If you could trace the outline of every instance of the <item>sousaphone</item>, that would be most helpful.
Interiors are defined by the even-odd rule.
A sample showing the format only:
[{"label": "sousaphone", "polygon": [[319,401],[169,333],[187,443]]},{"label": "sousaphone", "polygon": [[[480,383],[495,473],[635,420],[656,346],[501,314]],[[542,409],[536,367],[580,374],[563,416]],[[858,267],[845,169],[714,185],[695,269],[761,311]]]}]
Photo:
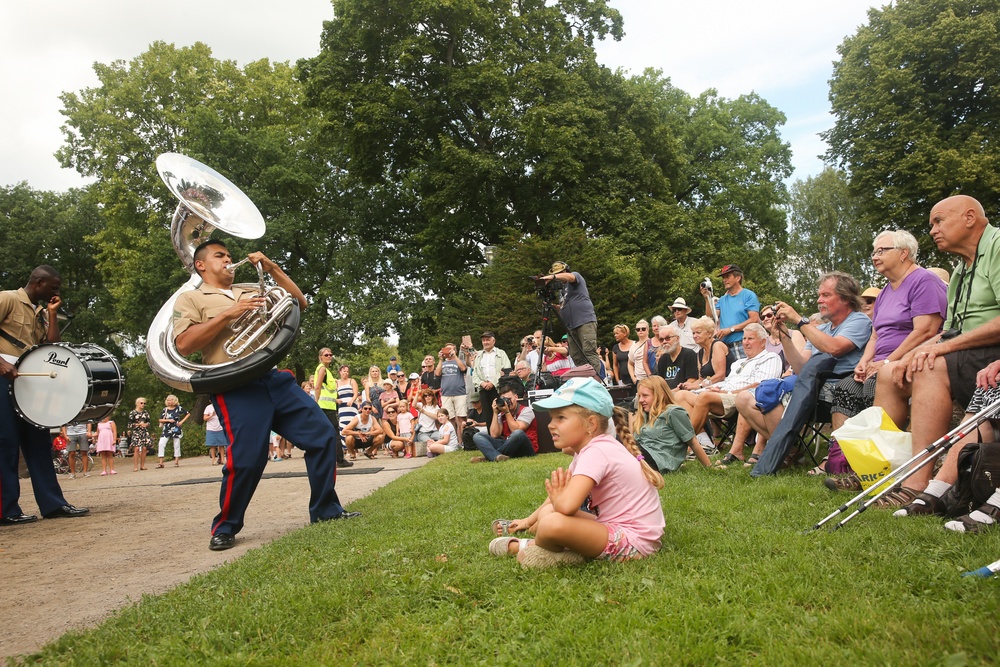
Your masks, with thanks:
[{"label": "sousaphone", "polygon": [[171,236],[175,250],[191,277],[161,308],[151,324],[147,338],[147,361],[154,375],[171,387],[192,393],[221,393],[241,386],[264,375],[288,353],[298,333],[300,314],[298,302],[281,287],[265,286],[263,270],[257,265],[259,284],[239,284],[240,288],[257,290],[267,301],[266,306],[233,323],[233,334],[227,342],[226,351],[234,360],[212,365],[195,363],[180,355],[174,342],[173,325],[174,303],[181,293],[201,287],[202,280],[194,268],[194,249],[217,229],[233,236],[249,239],[261,238],[266,228],[263,217],[251,200],[225,177],[209,167],[189,157],[175,153],[163,153],[155,160],[158,173],[179,202],[172,219]]}]

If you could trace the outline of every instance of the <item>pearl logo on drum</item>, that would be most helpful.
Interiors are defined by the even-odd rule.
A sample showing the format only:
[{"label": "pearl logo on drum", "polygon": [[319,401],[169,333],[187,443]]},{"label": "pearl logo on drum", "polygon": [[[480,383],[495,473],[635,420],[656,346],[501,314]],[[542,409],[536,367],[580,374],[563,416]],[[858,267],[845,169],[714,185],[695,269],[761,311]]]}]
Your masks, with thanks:
[{"label": "pearl logo on drum", "polygon": [[55,352],[51,352],[48,356],[44,361],[49,364],[59,366],[64,368],[68,368],[69,361],[68,357],[64,359],[59,359]]}]

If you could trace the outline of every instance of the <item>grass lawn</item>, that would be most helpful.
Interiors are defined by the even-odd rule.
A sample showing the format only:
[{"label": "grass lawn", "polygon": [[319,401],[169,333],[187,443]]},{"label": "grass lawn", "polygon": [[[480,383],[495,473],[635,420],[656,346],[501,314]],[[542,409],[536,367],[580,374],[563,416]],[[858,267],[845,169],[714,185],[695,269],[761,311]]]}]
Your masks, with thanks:
[{"label": "grass lawn", "polygon": [[895,519],[885,511],[869,510],[837,532],[802,533],[849,496],[835,496],[800,470],[771,479],[751,480],[742,467],[717,472],[688,463],[682,472],[667,477],[662,496],[668,523],[662,551],[650,559],[622,564],[592,562],[580,567],[524,572],[515,560],[489,556],[490,520],[526,516],[542,499],[542,481],[549,470],[570,460],[558,453],[499,464],[469,465],[467,453],[442,456],[350,507],[365,512],[362,519],[309,526],[162,596],[147,597],[90,632],[65,636],[24,661],[46,664],[335,664],[690,665],[754,663],[768,665],[994,665],[1000,644],[996,620],[1000,579],[961,578],[959,574],[1000,559],[1000,530],[979,537],[949,533],[936,518]]}]

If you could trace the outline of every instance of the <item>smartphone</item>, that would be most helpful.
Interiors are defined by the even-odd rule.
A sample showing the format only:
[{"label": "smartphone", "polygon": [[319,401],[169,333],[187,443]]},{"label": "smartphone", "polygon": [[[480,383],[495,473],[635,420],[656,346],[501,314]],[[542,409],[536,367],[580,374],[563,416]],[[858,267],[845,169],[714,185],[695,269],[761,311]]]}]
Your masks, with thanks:
[{"label": "smartphone", "polygon": [[468,349],[472,349],[472,341],[470,335],[464,335],[462,338],[462,347]]}]

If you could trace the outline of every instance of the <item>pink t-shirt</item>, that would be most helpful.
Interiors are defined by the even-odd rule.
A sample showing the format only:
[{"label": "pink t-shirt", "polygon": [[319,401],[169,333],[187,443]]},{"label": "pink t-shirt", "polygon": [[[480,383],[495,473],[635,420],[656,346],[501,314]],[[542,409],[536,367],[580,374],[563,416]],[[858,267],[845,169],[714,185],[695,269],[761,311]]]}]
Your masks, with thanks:
[{"label": "pink t-shirt", "polygon": [[408,411],[402,411],[397,414],[398,435],[408,435],[412,433],[412,424],[413,418]]},{"label": "pink t-shirt", "polygon": [[620,527],[633,545],[645,556],[660,550],[665,521],[658,492],[644,477],[640,463],[615,439],[607,435],[601,435],[593,438],[587,446],[575,456],[569,468],[572,475],[584,475],[594,480],[595,484],[591,492],[589,505],[600,523]]}]

